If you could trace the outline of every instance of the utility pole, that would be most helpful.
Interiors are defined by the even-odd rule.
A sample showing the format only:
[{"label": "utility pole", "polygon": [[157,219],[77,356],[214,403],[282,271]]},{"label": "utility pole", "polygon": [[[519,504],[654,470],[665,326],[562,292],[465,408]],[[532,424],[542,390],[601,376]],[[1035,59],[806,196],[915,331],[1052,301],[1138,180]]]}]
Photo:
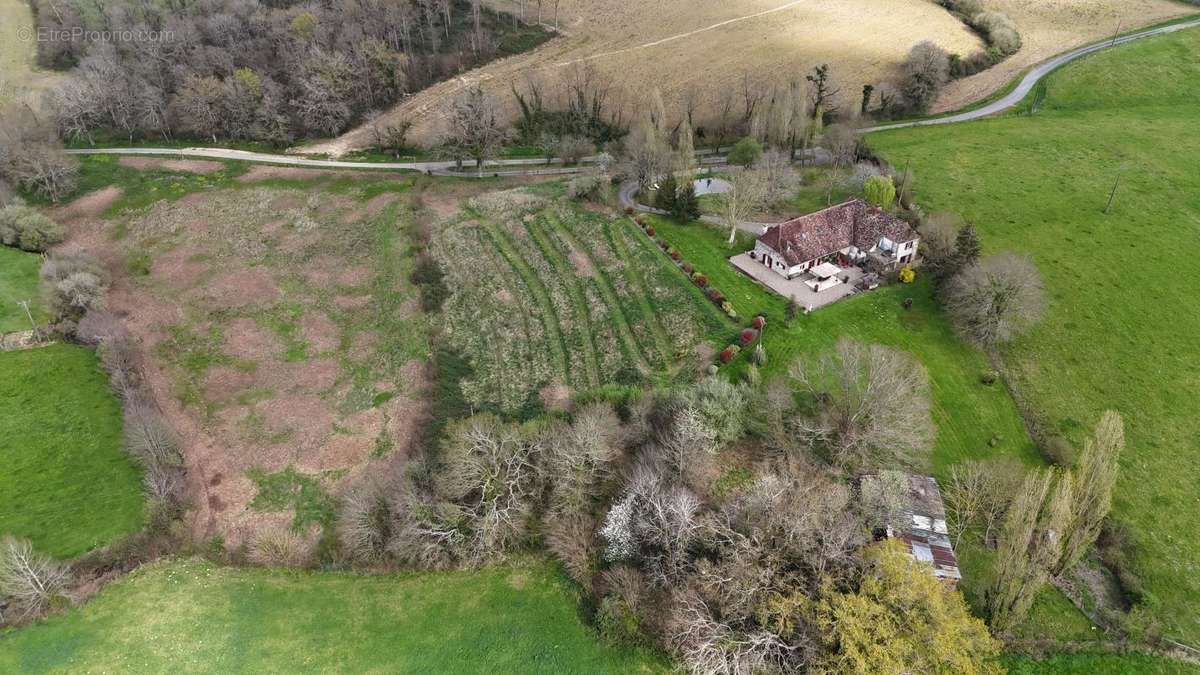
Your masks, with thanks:
[{"label": "utility pole", "polygon": [[1104,214],[1107,215],[1111,212],[1115,197],[1121,179],[1121,175],[1119,171],[1115,180],[1106,206],[1104,210]]},{"label": "utility pole", "polygon": [[1119,37],[1122,26],[1122,21],[1124,20],[1119,20],[1116,30],[1114,33],[1112,44],[1109,46],[1115,46]]}]

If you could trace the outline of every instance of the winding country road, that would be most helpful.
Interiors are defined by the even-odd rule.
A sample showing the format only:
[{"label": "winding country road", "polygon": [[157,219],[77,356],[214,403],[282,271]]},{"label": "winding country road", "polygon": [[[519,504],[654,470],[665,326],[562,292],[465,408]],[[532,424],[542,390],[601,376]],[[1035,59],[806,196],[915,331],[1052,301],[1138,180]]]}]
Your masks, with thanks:
[{"label": "winding country road", "polygon": [[1200,18],[1189,21],[1155,28],[1130,34],[1073,50],[1050,59],[1035,66],[1027,73],[1014,90],[993,102],[976,109],[942,117],[881,125],[862,129],[861,133],[868,133],[921,126],[952,124],[984,118],[1012,108],[1021,102],[1041,80],[1059,68],[1086,55],[1138,40],[1148,37],[1172,33],[1177,31],[1200,26]]},{"label": "winding country road", "polygon": [[[471,177],[476,176],[549,175],[569,174],[581,171],[581,167],[563,167],[558,159],[548,164],[542,159],[503,159],[486,162],[482,172],[455,171],[459,164],[453,161],[385,162],[361,162],[320,159],[210,147],[170,148],[138,147],[126,148],[70,149],[67,153],[81,155],[109,154],[118,155],[146,155],[219,159],[302,167],[371,170],[410,170],[430,173],[434,175]],[[977,109],[941,117],[874,126],[862,129],[862,133],[867,133],[922,126],[951,124],[980,119],[1008,110],[1022,101],[1042,79],[1062,66],[1089,54],[1152,36],[1162,35],[1200,26],[1200,18],[1145,30],[1069,51],[1033,67],[1013,91],[992,102]],[[474,161],[465,161],[462,167],[474,167]]]}]

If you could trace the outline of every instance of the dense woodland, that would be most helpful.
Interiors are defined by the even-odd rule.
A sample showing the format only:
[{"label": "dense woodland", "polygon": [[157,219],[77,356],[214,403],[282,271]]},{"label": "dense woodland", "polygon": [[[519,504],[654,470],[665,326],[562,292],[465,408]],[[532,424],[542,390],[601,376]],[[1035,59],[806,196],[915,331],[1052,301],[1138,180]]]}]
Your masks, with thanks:
[{"label": "dense woodland", "polygon": [[72,70],[70,79],[51,95],[62,135],[70,139],[90,139],[101,129],[118,136],[231,138],[286,143],[297,137],[335,135],[366,116],[431,83],[501,55],[525,49],[548,37],[541,29],[521,26],[483,7],[478,0],[339,0],[323,3],[259,2],[255,0],[204,0],[196,2],[141,3],[128,0],[51,2],[40,0],[35,5],[38,28],[50,31],[107,31],[120,34],[121,40],[39,40],[39,60],[43,66]]}]

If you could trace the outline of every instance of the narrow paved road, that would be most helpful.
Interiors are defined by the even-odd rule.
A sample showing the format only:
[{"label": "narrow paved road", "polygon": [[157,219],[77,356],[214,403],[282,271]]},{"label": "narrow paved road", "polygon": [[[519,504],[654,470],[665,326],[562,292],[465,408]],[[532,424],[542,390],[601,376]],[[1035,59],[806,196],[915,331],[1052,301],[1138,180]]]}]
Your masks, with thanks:
[{"label": "narrow paved road", "polygon": [[1142,31],[1073,50],[1034,66],[1013,91],[995,101],[977,109],[943,117],[875,126],[863,129],[861,133],[866,133],[921,126],[950,124],[979,119],[990,116],[1016,106],[1032,91],[1039,81],[1062,66],[1086,55],[1145,38],[1200,26],[1200,19]]},{"label": "narrow paved road", "polygon": [[[387,162],[360,162],[320,159],[219,148],[194,147],[181,149],[142,147],[124,148],[72,149],[67,153],[80,155],[97,154],[173,156],[231,160],[315,168],[341,168],[371,170],[414,170],[439,175],[470,176],[552,175],[579,172],[581,168],[546,165],[543,159],[504,159],[486,162],[481,174],[454,171],[458,164],[452,161]],[[863,129],[863,133],[921,126],[950,124],[979,119],[1004,111],[1018,104],[1045,77],[1059,67],[1092,53],[1152,36],[1167,34],[1200,26],[1200,19],[1150,29],[1074,50],[1053,58],[1036,66],[1025,76],[1014,90],[997,100],[975,110],[937,118],[880,125]],[[468,160],[462,166],[470,168],[475,164]]]}]

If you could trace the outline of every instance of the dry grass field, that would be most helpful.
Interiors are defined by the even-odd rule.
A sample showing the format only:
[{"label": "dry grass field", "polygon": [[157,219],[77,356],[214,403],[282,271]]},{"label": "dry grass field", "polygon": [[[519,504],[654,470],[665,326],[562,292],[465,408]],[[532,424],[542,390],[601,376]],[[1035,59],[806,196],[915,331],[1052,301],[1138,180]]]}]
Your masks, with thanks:
[{"label": "dry grass field", "polygon": [[[626,0],[562,0],[558,19],[564,35],[533,51],[496,62],[423,91],[398,106],[392,114],[415,122],[414,139],[424,142],[435,140],[442,131],[441,113],[459,92],[479,81],[514,113],[510,86],[532,75],[550,83],[561,82],[577,64],[592,64],[629,109],[657,86],[668,106],[677,106],[687,91],[694,88],[702,104],[710,108],[721,90],[739,86],[746,72],[765,81],[801,77],[823,61],[833,63],[847,101],[857,101],[862,84],[888,77],[913,44],[929,39],[952,51],[969,52],[977,48],[981,41],[945,10],[928,0],[751,0],[725,1],[667,0],[651,3],[631,3]],[[312,146],[305,150],[337,154],[370,144],[370,134],[360,128],[333,141]],[[492,6],[511,12],[518,5],[512,0],[488,0]],[[543,2],[543,22],[553,24],[552,1]],[[536,1],[527,3],[527,20],[536,20]]]},{"label": "dry grass field", "polygon": [[342,484],[390,457],[405,455],[422,429],[429,346],[415,288],[409,282],[409,177],[385,174],[359,175],[273,167],[232,167],[210,162],[173,162],[170,167],[132,169],[108,158],[89,158],[84,168],[87,179],[113,177],[117,184],[90,192],[53,213],[70,227],[69,245],[97,254],[114,277],[108,303],[143,344],[150,387],[182,440],[195,511],[193,531],[198,538],[219,535],[234,546],[266,528],[283,527],[290,519],[289,508],[255,508],[265,479],[284,491],[309,489],[321,504]]},{"label": "dry grass field", "polygon": [[29,5],[25,0],[0,0],[0,104],[22,98],[36,102],[40,92],[58,76],[53,73],[36,69],[34,64],[35,44],[31,37],[33,19]]},{"label": "dry grass field", "polygon": [[[510,115],[515,113],[510,87],[532,76],[551,85],[564,81],[578,65],[591,65],[614,90],[612,97],[630,110],[657,86],[667,105],[678,110],[689,91],[695,91],[702,117],[713,109],[722,91],[739,88],[746,73],[763,82],[780,82],[803,76],[816,64],[830,62],[845,104],[857,103],[862,85],[891,79],[908,50],[919,41],[932,40],[951,52],[967,54],[980,48],[980,39],[932,0],[740,0],[736,2],[668,0],[652,3],[631,3],[626,0],[562,0],[559,10],[560,37],[531,52],[501,60],[442,83],[409,98],[392,111],[391,117],[414,121],[413,140],[435,142],[443,132],[442,115],[453,97],[478,82],[502,101]],[[988,6],[1011,14],[1025,38],[1025,48],[1000,66],[951,86],[935,107],[940,110],[960,107],[991,93],[1024,68],[1061,51],[1111,34],[1120,25],[1126,30],[1195,11],[1173,0],[989,0]],[[339,155],[371,144],[371,134],[361,127],[333,140],[308,146],[303,151]],[[488,0],[493,7],[519,12],[519,0]],[[543,2],[541,22],[553,25],[552,1]],[[527,21],[537,21],[537,1],[525,1]]]},{"label": "dry grass field", "polygon": [[951,83],[934,107],[935,113],[958,109],[989,95],[1024,69],[1069,49],[1103,39],[1119,31],[1123,32],[1195,12],[1198,8],[1171,0],[987,0],[987,6],[1010,15],[1023,37],[1023,46],[1019,52],[999,65],[975,76]]}]

